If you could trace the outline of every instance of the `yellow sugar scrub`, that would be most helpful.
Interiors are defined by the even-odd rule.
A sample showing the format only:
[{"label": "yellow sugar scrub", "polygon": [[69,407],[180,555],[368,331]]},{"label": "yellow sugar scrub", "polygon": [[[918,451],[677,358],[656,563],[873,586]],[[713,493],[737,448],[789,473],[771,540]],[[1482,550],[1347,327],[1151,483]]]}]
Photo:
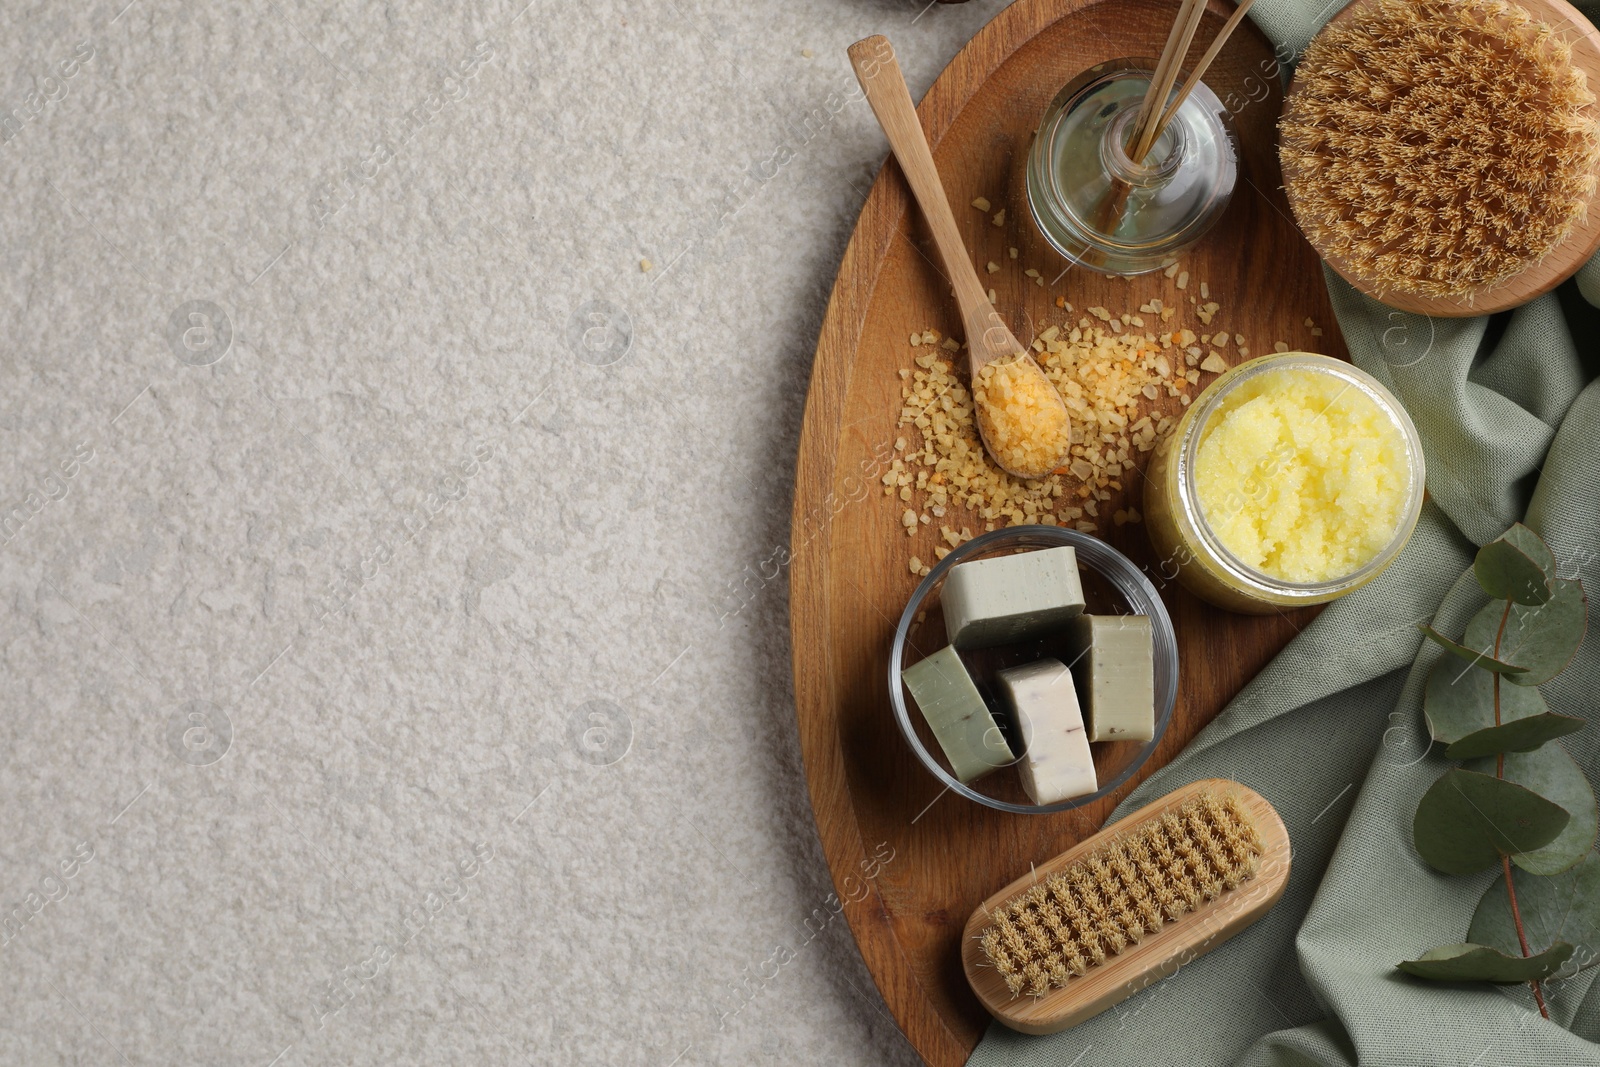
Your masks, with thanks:
[{"label": "yellow sugar scrub", "polygon": [[981,437],[997,461],[1010,472],[1026,478],[1044,478],[1065,462],[1070,444],[1070,426],[1066,408],[1057,391],[1031,357],[1019,352],[1016,357],[984,364],[973,381],[973,392]]},{"label": "yellow sugar scrub", "polygon": [[1392,419],[1367,394],[1332,375],[1286,369],[1259,374],[1234,391],[1203,429],[1193,472],[1199,503],[1217,538],[1238,560],[1272,577],[1295,583],[1325,582],[1352,573],[1375,557],[1392,539],[1406,499],[1410,473],[1404,437]]},{"label": "yellow sugar scrub", "polygon": [[1258,613],[1330,601],[1368,582],[1392,562],[1415,526],[1423,495],[1423,458],[1415,429],[1400,404],[1376,379],[1343,361],[1306,353],[1285,353],[1242,363],[1218,378],[1191,406],[1152,459],[1145,490],[1146,517],[1162,578],[1175,578],[1208,601],[1236,611]]}]

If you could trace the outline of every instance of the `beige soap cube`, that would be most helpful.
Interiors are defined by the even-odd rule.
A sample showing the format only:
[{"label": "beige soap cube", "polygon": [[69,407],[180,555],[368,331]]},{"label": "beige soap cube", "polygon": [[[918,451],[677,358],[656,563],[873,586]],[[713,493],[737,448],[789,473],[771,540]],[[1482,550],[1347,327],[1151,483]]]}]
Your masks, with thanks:
[{"label": "beige soap cube", "polygon": [[1046,659],[998,672],[997,679],[1023,742],[1023,753],[1017,767],[1025,790],[1035,804],[1045,805],[1095,792],[1098,788],[1096,772],[1071,672],[1058,660]]}]

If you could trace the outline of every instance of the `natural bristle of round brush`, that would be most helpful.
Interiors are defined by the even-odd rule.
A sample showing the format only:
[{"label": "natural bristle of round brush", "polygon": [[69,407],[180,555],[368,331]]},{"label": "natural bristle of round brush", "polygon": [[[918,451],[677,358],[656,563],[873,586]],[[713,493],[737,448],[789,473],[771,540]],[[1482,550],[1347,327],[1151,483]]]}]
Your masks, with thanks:
[{"label": "natural bristle of round brush", "polygon": [[993,923],[979,935],[984,953],[1014,995],[1041,996],[1100,964],[1256,875],[1262,851],[1261,838],[1238,797],[1206,791],[1163,815],[1136,826],[1008,901],[992,914]]},{"label": "natural bristle of round brush", "polygon": [[1582,218],[1595,187],[1600,145],[1594,96],[1560,36],[1521,7],[1501,0],[1378,0],[1328,26],[1304,51],[1281,127],[1280,151],[1289,198],[1307,238],[1326,256],[1341,261],[1379,294],[1390,291],[1434,298],[1458,298],[1516,275],[1548,254]]}]

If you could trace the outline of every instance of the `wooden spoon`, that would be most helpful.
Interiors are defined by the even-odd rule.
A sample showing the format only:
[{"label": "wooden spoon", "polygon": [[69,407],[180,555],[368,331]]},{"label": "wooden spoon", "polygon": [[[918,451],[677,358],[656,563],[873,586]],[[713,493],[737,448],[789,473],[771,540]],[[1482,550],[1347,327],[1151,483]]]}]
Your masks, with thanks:
[{"label": "wooden spoon", "polygon": [[[1025,346],[1019,343],[991,303],[966,250],[895,54],[886,37],[877,34],[852,44],[848,50],[854,71],[930,228],[933,240],[950,278],[966,334],[975,405],[983,368],[988,364],[1017,362],[1036,383],[1017,383],[1048,407],[1044,421],[1055,454],[1040,459],[1037,441],[992,440],[1000,432],[981,411],[977,420],[983,443],[996,463],[1013,476],[1028,480],[1043,478],[1067,461],[1068,421],[1065,405]],[[1014,450],[1025,442],[1036,461],[1022,464],[1001,457],[1021,455]]]}]

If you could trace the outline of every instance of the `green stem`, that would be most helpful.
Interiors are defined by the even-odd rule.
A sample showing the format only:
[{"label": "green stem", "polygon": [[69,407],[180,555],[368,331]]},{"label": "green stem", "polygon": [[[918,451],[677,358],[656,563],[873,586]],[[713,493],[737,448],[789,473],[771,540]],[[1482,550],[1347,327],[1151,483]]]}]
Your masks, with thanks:
[{"label": "green stem", "polygon": [[[1531,955],[1515,892],[1511,862],[1508,855],[1502,854],[1502,862],[1512,916],[1522,952],[1525,958]],[[1537,979],[1529,982],[1542,1017],[1548,1020],[1550,1015],[1542,995],[1541,985]]]},{"label": "green stem", "polygon": [[[1515,891],[1512,867],[1509,856],[1502,854],[1502,861],[1510,908],[1522,953],[1525,958],[1531,955]],[[1492,680],[1494,715],[1495,726],[1501,726],[1501,675],[1495,672]],[[1500,654],[1500,648],[1512,603],[1508,598],[1496,635],[1493,654],[1497,660]],[[1547,1021],[1550,1017],[1539,981],[1534,980],[1529,983],[1541,1015]],[[1497,778],[1504,778],[1504,752],[1497,754]]]}]

